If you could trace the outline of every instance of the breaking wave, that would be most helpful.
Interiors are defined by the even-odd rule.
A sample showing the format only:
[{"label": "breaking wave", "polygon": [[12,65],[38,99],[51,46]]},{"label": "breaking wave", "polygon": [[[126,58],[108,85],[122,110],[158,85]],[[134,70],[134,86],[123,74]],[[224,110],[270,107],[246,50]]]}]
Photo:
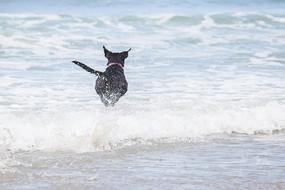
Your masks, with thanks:
[{"label": "breaking wave", "polygon": [[284,117],[285,105],[275,102],[271,102],[262,106],[250,107],[242,107],[237,104],[227,105],[213,105],[209,104],[199,105],[184,104],[178,107],[166,108],[168,107],[157,107],[149,110],[145,109],[129,108],[119,108],[112,110],[96,109],[76,111],[77,110],[70,111],[64,110],[47,113],[37,113],[29,112],[20,114],[8,114],[1,116],[0,135],[0,149],[5,150],[45,150],[49,151],[64,150],[69,150],[80,152],[111,149],[136,144],[147,144],[169,142],[192,142],[206,140],[208,136],[216,134],[224,135],[222,134],[241,133],[250,135],[259,134],[271,134],[284,131],[285,127],[285,119]]}]

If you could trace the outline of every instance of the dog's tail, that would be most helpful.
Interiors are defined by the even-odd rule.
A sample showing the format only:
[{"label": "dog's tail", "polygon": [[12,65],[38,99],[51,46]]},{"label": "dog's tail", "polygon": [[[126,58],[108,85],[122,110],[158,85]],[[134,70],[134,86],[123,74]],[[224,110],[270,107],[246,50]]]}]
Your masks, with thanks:
[{"label": "dog's tail", "polygon": [[80,62],[78,61],[72,61],[73,63],[79,66],[88,72],[89,72],[98,76],[102,76],[103,74],[103,72],[97,71]]}]

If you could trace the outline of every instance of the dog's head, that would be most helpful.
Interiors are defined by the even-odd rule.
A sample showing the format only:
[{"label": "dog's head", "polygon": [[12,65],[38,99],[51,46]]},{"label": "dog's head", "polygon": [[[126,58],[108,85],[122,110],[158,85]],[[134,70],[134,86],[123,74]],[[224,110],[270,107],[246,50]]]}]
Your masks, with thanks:
[{"label": "dog's head", "polygon": [[124,62],[127,57],[128,57],[128,52],[132,49],[130,48],[129,50],[117,53],[117,52],[114,53],[108,50],[108,48],[107,50],[105,46],[103,46],[105,56],[108,60],[108,63],[106,64],[113,63],[119,63],[123,66],[124,66]]}]

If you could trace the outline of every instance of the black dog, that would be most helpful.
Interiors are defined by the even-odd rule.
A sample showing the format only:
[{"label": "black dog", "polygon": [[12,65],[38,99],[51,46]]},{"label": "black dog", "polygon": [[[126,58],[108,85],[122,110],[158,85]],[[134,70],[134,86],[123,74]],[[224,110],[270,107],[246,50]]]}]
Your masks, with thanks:
[{"label": "black dog", "polygon": [[104,72],[97,71],[89,67],[84,64],[77,61],[71,61],[85,70],[89,72],[98,76],[97,80],[96,81],[95,89],[98,95],[100,96],[101,100],[105,106],[114,106],[115,102],[116,104],[120,98],[121,97],[126,93],[128,88],[128,84],[124,74],[124,62],[127,57],[128,57],[128,53],[131,49],[131,47],[128,51],[124,51],[119,53],[113,53],[105,48],[105,46],[103,46],[105,57],[108,59],[106,71]]}]

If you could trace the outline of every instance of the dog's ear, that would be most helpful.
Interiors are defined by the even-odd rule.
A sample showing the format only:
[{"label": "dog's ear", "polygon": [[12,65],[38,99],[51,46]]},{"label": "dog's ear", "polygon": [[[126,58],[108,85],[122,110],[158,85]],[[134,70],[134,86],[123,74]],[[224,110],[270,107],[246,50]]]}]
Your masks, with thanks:
[{"label": "dog's ear", "polygon": [[132,49],[130,48],[129,50],[121,52],[122,57],[125,59],[128,57],[128,52]]},{"label": "dog's ear", "polygon": [[108,60],[110,57],[112,52],[108,50],[104,45],[103,47],[105,56]]}]

